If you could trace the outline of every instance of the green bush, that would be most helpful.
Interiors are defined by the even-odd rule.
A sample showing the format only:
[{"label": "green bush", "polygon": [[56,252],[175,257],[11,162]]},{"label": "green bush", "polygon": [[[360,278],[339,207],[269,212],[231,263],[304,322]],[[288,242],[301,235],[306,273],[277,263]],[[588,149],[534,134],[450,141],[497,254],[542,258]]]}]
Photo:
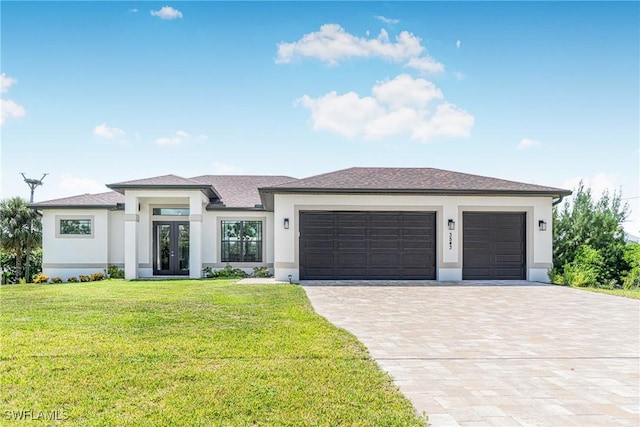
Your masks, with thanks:
[{"label": "green bush", "polygon": [[120,279],[124,278],[125,274],[124,275],[124,270],[119,268],[115,265],[109,265],[106,271],[106,277],[110,278],[111,279]]},{"label": "green bush", "polygon": [[35,283],[47,283],[49,279],[49,277],[44,274],[41,273],[34,276],[32,282]]},{"label": "green bush", "polygon": [[271,277],[271,275],[268,269],[269,268],[261,267],[254,267],[252,276],[258,278],[266,278]]},{"label": "green bush", "polygon": [[103,280],[105,276],[104,275],[103,273],[94,273],[90,275],[91,281],[99,281]]},{"label": "green bush", "polygon": [[61,283],[64,281],[59,277],[53,277],[51,280],[52,283]]},{"label": "green bush", "polygon": [[624,289],[640,288],[640,244],[633,242],[628,242],[625,248],[624,258],[630,268],[628,272],[624,275],[623,284]]},{"label": "green bush", "polygon": [[80,282],[89,282],[91,281],[91,277],[86,275],[79,275],[78,277]]},{"label": "green bush", "polygon": [[211,269],[213,268],[207,267],[203,269],[203,273],[206,278],[243,278],[248,276],[243,270],[238,268],[234,268],[229,264],[227,264],[224,269],[216,270]]},{"label": "green bush", "polygon": [[71,283],[75,283],[79,281],[78,280],[76,277],[70,277],[66,280]]},{"label": "green bush", "polygon": [[583,245],[578,248],[573,262],[564,264],[563,274],[552,274],[551,278],[554,283],[569,285],[579,287],[598,287],[602,284],[609,283],[602,277],[604,261],[601,252],[588,245]]}]

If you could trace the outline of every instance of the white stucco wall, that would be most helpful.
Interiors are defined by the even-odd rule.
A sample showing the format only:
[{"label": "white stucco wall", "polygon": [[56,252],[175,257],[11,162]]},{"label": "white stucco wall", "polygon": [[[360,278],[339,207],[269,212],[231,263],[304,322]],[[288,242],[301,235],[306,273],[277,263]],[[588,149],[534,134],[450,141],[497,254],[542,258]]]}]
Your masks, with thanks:
[{"label": "white stucco wall", "polygon": [[263,247],[262,245],[263,261],[260,263],[231,263],[234,268],[241,268],[250,273],[254,267],[266,267],[273,270],[273,241],[274,235],[273,228],[273,212],[242,210],[214,210],[204,212],[203,217],[203,266],[215,269],[225,268],[227,263],[221,261],[221,221],[226,220],[257,221],[262,221],[263,225]]},{"label": "white stucco wall", "polygon": [[[87,275],[92,273],[103,272],[109,262],[109,234],[110,230],[109,211],[105,209],[46,209],[42,211],[43,237],[43,273],[50,277],[59,277],[65,280],[69,277],[81,274]],[[60,219],[92,219],[92,235],[88,236],[80,235],[57,235]]]},{"label": "white stucco wall", "polygon": [[[496,212],[526,212],[526,245],[527,279],[544,282],[548,281],[546,273],[552,262],[552,197],[460,196],[398,195],[343,195],[303,194],[275,194],[274,199],[274,256],[275,276],[277,280],[287,280],[290,274],[294,281],[299,280],[298,220],[300,211],[311,210],[353,210],[368,211],[381,210],[436,211],[437,242],[436,267],[438,280],[462,280],[462,234],[463,212],[491,211]],[[540,231],[537,224],[539,220],[547,221],[547,231]],[[453,231],[448,230],[448,219],[453,219],[456,225]],[[282,225],[285,218],[289,218],[290,228],[285,230]]]}]

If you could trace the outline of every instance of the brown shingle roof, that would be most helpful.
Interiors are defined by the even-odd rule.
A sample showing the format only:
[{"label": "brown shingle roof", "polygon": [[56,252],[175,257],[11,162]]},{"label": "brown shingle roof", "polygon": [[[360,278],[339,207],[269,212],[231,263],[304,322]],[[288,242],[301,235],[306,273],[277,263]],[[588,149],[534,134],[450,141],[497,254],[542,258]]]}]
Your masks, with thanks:
[{"label": "brown shingle roof", "polygon": [[275,186],[296,181],[296,178],[285,176],[262,176],[240,175],[205,175],[192,178],[190,179],[203,184],[207,184],[213,186],[220,197],[222,203],[227,207],[251,208],[261,204],[258,188]]},{"label": "brown shingle roof", "polygon": [[31,206],[36,208],[75,207],[94,207],[115,208],[118,203],[124,203],[124,195],[113,191],[95,194],[87,194],[45,201],[32,204]]},{"label": "brown shingle roof", "polygon": [[272,187],[270,190],[336,190],[340,191],[351,190],[378,191],[393,190],[413,191],[446,192],[509,192],[571,194],[568,190],[463,173],[431,168],[369,168],[356,167],[314,176]]},{"label": "brown shingle roof", "polygon": [[123,182],[108,185],[116,191],[98,194],[87,194],[42,202],[31,205],[36,208],[73,207],[116,207],[116,203],[124,203],[124,188],[196,188],[205,191],[214,200],[219,199],[220,205],[229,208],[254,208],[262,203],[257,189],[264,186],[272,186],[294,181],[297,179],[286,176],[234,176],[208,175],[191,178],[185,178],[174,175],[165,175],[163,176]]},{"label": "brown shingle roof", "polygon": [[110,187],[124,187],[147,186],[186,186],[203,184],[190,179],[171,174],[161,176],[142,179],[120,182],[107,185]]}]

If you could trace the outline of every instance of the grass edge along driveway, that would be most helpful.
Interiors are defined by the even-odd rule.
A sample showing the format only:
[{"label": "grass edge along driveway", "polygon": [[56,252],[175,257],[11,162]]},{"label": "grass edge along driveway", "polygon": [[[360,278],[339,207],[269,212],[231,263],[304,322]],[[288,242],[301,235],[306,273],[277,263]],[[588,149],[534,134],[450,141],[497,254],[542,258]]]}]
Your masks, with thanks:
[{"label": "grass edge along driveway", "polygon": [[239,285],[229,280],[194,280],[138,281],[110,280],[101,282],[48,285],[21,285],[0,287],[0,418],[47,417],[63,420],[65,425],[279,425],[424,426],[425,422],[416,413],[409,400],[403,396],[369,356],[364,346],[353,335],[335,327],[314,312],[302,288],[295,285]]}]

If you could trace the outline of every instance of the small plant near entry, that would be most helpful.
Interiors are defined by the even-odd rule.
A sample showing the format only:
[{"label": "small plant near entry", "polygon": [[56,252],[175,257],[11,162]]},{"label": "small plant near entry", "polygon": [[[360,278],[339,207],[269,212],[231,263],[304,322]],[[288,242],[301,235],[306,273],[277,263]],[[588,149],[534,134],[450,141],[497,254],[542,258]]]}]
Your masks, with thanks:
[{"label": "small plant near entry", "polygon": [[33,278],[33,283],[47,283],[49,279],[50,278],[46,275],[41,273],[36,275]]},{"label": "small plant near entry", "polygon": [[20,284],[26,284],[27,282],[25,278],[20,278],[18,282]]},{"label": "small plant near entry", "polygon": [[115,265],[109,265],[106,271],[105,272],[107,277],[111,279],[120,279],[124,278],[124,270],[119,268]]},{"label": "small plant near entry", "polygon": [[79,275],[78,277],[80,282],[89,282],[91,281],[91,277],[86,275]]},{"label": "small plant near entry", "polygon": [[104,279],[105,275],[102,273],[94,273],[89,277],[91,277],[91,281],[100,281]]},{"label": "small plant near entry", "polygon": [[59,277],[53,277],[52,279],[51,277],[51,282],[54,283],[61,283],[64,281]]},{"label": "small plant near entry", "polygon": [[213,268],[207,267],[203,269],[203,273],[206,278],[243,278],[248,276],[243,270],[238,268],[234,268],[229,264],[227,264],[224,269],[216,270],[211,269]]},{"label": "small plant near entry", "polygon": [[269,268],[261,267],[254,267],[252,276],[258,278],[266,278],[271,277],[271,275],[268,269]]},{"label": "small plant near entry", "polygon": [[70,277],[66,280],[70,283],[74,283],[78,282],[78,279],[75,277]]}]

